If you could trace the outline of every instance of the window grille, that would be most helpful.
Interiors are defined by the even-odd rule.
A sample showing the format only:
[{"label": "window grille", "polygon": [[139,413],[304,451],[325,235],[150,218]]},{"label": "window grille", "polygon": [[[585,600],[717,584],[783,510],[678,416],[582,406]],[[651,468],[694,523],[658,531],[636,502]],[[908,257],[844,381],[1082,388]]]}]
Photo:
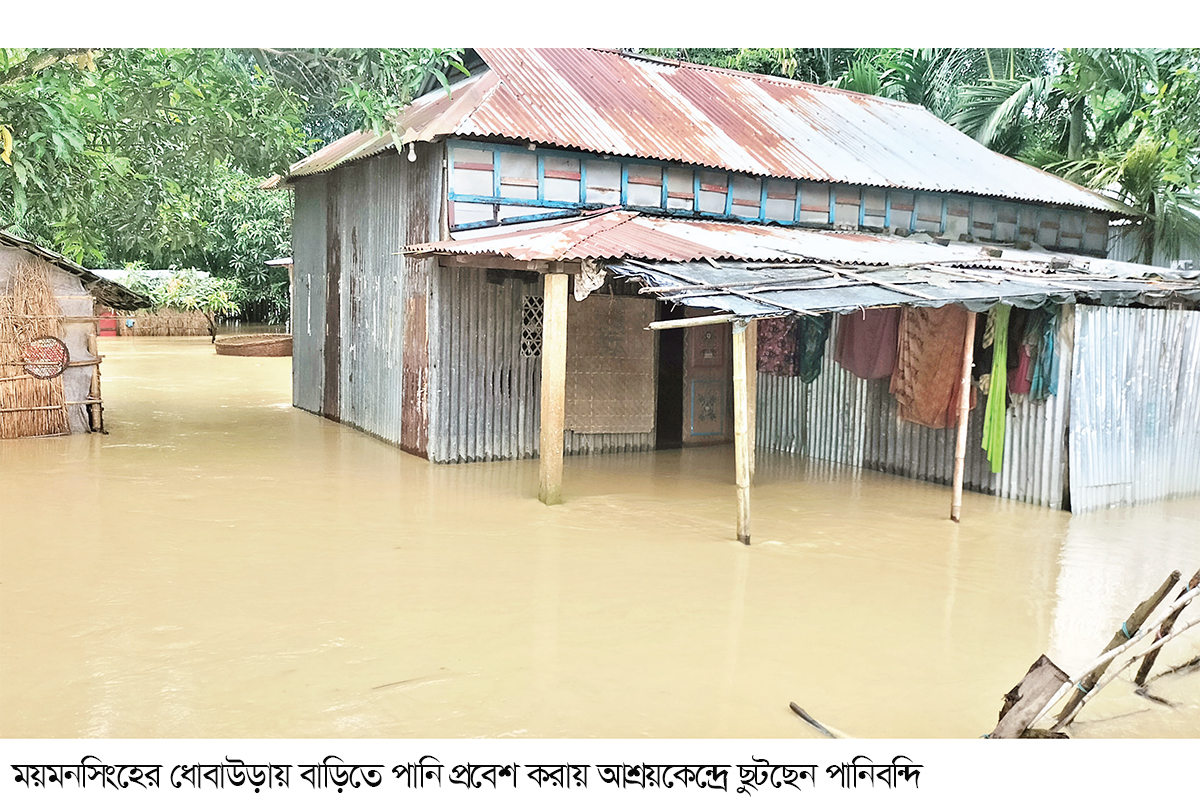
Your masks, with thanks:
[{"label": "window grille", "polygon": [[523,357],[537,357],[541,356],[542,329],[544,306],[543,297],[534,295],[524,295],[522,309],[521,353]]}]

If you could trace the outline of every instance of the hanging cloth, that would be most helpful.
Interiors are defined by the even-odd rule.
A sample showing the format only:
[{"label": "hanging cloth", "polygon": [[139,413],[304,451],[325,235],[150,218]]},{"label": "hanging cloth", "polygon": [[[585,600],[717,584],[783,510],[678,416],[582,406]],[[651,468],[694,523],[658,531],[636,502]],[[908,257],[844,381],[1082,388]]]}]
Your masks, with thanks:
[{"label": "hanging cloth", "polygon": [[757,365],[758,371],[769,375],[793,377],[800,373],[796,359],[798,351],[796,325],[796,320],[792,318],[772,318],[758,320],[757,341]]},{"label": "hanging cloth", "polygon": [[1056,349],[1057,335],[1061,306],[1051,305],[1038,310],[1042,314],[1031,334],[1036,338],[1036,355],[1032,362],[1030,384],[1030,397],[1034,400],[1044,400],[1050,395],[1056,395],[1058,387],[1058,355]]},{"label": "hanging cloth", "polygon": [[983,438],[981,447],[985,449],[993,473],[999,473],[1002,466],[1005,436],[1005,429],[1008,329],[1010,306],[997,305],[989,313],[989,323],[988,328],[993,334],[993,361],[990,387],[987,398],[983,427]]},{"label": "hanging cloth", "polygon": [[[897,402],[898,416],[905,420],[934,428],[948,428],[956,425],[961,386],[964,341],[969,316],[974,316],[961,306],[947,305],[941,308],[903,308],[899,325],[897,362],[889,387]],[[968,405],[973,407],[973,397]]]},{"label": "hanging cloth", "polygon": [[798,374],[804,383],[811,384],[820,375],[825,346],[831,328],[833,314],[824,314],[817,316],[812,315],[800,317],[797,323],[798,343],[797,365],[799,370]]},{"label": "hanging cloth", "polygon": [[1017,357],[1017,367],[1008,371],[1008,390],[1011,395],[1024,395],[1029,393],[1031,388],[1030,374],[1032,369],[1032,362],[1029,345],[1022,341],[1017,347],[1016,353]]},{"label": "hanging cloth", "polygon": [[865,309],[864,311],[840,316],[835,359],[843,368],[860,378],[873,379],[891,376],[896,366],[898,337],[901,314],[900,308]]}]

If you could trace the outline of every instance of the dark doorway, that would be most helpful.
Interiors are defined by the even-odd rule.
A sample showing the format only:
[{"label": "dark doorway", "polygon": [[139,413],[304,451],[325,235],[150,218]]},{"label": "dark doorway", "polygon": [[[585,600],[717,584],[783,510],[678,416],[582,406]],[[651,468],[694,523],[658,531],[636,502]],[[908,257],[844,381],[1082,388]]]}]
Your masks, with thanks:
[{"label": "dark doorway", "polygon": [[[684,328],[658,330],[658,354],[659,358],[657,382],[656,409],[656,449],[673,449],[682,447],[684,404]],[[684,319],[685,309],[658,302],[656,320]]]}]

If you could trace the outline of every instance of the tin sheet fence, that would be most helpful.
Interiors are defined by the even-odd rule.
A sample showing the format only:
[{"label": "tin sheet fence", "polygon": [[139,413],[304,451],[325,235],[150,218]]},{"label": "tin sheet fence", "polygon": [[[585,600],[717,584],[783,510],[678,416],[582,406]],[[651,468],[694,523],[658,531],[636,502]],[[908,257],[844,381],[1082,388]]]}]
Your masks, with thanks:
[{"label": "tin sheet fence", "polygon": [[[933,429],[898,419],[895,400],[888,390],[888,379],[862,380],[845,370],[831,358],[839,327],[836,320],[829,338],[820,376],[810,385],[799,379],[758,374],[756,437],[758,447],[796,453],[817,459],[948,485],[952,482],[956,432],[952,429]],[[980,398],[969,419],[964,488],[1054,508],[1063,507],[1065,429],[1071,364],[1072,306],[1065,306],[1059,336],[1059,394],[1037,403],[1021,397],[1007,410],[1005,456],[1001,473],[992,474],[981,446],[984,396]]]},{"label": "tin sheet fence", "polygon": [[1076,335],[1077,349],[1073,380],[1070,439],[1072,511],[1079,512],[1200,493],[1200,312],[1195,311],[1078,306]]}]

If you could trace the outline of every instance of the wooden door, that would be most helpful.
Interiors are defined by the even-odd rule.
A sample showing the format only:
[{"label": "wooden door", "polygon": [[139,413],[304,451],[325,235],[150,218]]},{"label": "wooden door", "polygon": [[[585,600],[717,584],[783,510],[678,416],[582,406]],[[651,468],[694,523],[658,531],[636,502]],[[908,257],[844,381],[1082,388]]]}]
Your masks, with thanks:
[{"label": "wooden door", "polygon": [[732,376],[731,329],[728,323],[685,328],[685,348],[683,443],[689,445],[727,442],[732,440],[733,427],[731,401]]}]

